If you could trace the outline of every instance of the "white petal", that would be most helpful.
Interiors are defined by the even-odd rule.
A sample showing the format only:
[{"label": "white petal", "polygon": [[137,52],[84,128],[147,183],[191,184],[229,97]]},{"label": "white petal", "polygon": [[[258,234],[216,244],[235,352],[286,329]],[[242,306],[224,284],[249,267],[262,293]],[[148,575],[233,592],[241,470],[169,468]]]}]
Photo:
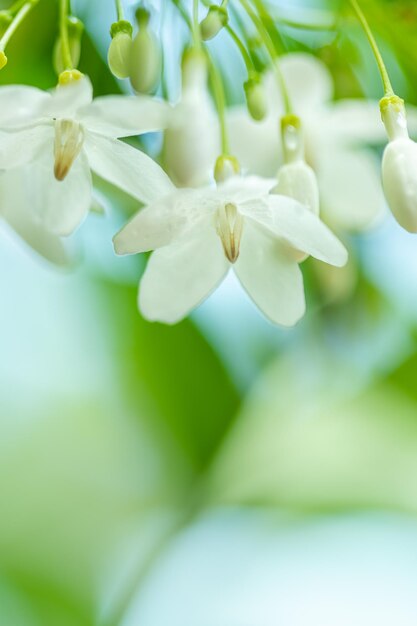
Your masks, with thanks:
[{"label": "white petal", "polygon": [[337,100],[326,108],[326,114],[322,116],[323,130],[323,135],[331,135],[333,140],[343,141],[352,144],[364,144],[385,142],[386,138],[386,134],[384,126],[382,122],[379,107],[379,103],[377,101],[358,99]]},{"label": "white petal", "polygon": [[220,240],[213,228],[199,230],[197,236],[186,238],[156,251],[152,254],[141,282],[139,293],[139,307],[144,317],[152,321],[157,321],[173,324],[184,318],[190,311],[201,303],[218,285],[222,281],[230,266],[225,257]]},{"label": "white petal", "polygon": [[53,147],[53,141],[54,133],[51,125],[40,124],[14,131],[0,133],[0,169],[8,169],[21,166],[29,162],[32,162],[39,158],[43,150],[49,145],[52,153]]},{"label": "white petal", "polygon": [[235,272],[246,291],[265,316],[274,323],[286,326],[292,326],[302,317],[305,311],[305,301],[302,275],[298,265],[285,252],[285,247],[278,241],[264,232],[256,225],[248,222],[245,227],[241,242],[240,255],[234,266]]},{"label": "white petal", "polygon": [[249,115],[246,108],[233,107],[227,115],[227,120],[231,150],[231,154],[235,155],[238,159],[243,171],[267,177],[275,176],[282,158],[282,154],[279,119],[278,114],[269,116],[263,122],[255,122]]},{"label": "white petal", "polygon": [[[279,62],[280,66],[290,98],[296,114],[311,113],[312,109],[319,108],[332,99],[333,95],[333,82],[332,77],[325,64],[309,53],[298,52],[284,55]],[[282,98],[276,76],[271,70],[265,78],[266,87],[269,95],[268,99],[274,109],[278,114],[283,112]]]},{"label": "white petal", "polygon": [[254,198],[256,199],[260,197],[265,196],[274,188],[277,182],[275,178],[264,178],[256,176],[234,176],[218,186],[217,188],[220,195],[224,196],[225,201],[232,201],[236,203],[244,202]]},{"label": "white petal", "polygon": [[353,231],[362,231],[368,228],[379,218],[384,214],[385,207],[380,178],[379,162],[376,156],[369,150],[363,149],[345,148],[339,145],[323,146],[318,156],[318,165],[317,169],[321,193],[322,205],[323,210],[330,225],[338,229]]},{"label": "white petal", "polygon": [[166,127],[172,108],[166,102],[147,96],[120,96],[116,95],[96,98],[91,104],[79,110],[76,118],[90,130],[111,137],[120,137],[137,135],[142,133],[158,131]]},{"label": "white petal", "polygon": [[121,141],[89,132],[86,136],[84,145],[91,167],[98,175],[144,203],[149,203],[174,191],[175,187],[160,166],[144,153]]},{"label": "white petal", "polygon": [[86,106],[91,103],[93,95],[93,91],[91,83],[88,77],[84,76],[83,78],[64,85],[58,85],[51,93],[51,97],[41,112],[45,117],[62,118],[73,118],[79,109]]},{"label": "white petal", "polygon": [[39,220],[33,210],[32,201],[33,188],[31,186],[32,177],[36,175],[33,166],[11,170],[0,175],[0,200],[1,214],[11,227],[29,246],[46,259],[58,265],[65,265],[69,263],[70,259],[69,251],[61,238],[49,232]]},{"label": "white petal", "polygon": [[0,126],[6,128],[23,124],[28,124],[33,120],[38,118],[40,114],[40,110],[47,105],[51,98],[50,94],[39,89],[32,87],[20,85],[0,86]]},{"label": "white petal", "polygon": [[141,210],[129,221],[113,239],[116,254],[133,254],[153,250],[167,245],[180,236],[189,231],[204,220],[208,222],[219,202],[215,196],[211,202],[198,190],[178,190],[160,199]]},{"label": "white petal", "polygon": [[294,200],[285,196],[271,195],[265,200],[252,201],[239,205],[239,209],[246,217],[255,221],[263,226],[277,237],[284,239],[297,249],[325,262],[338,266],[344,265],[347,260],[347,252],[342,244],[319,218],[305,207]]},{"label": "white petal", "polygon": [[45,151],[35,169],[36,184],[33,196],[33,208],[47,229],[56,234],[62,236],[70,235],[82,222],[87,215],[91,205],[92,182],[90,168],[83,150],[74,162],[67,176],[61,182],[55,179],[53,166],[54,160],[52,151]]}]

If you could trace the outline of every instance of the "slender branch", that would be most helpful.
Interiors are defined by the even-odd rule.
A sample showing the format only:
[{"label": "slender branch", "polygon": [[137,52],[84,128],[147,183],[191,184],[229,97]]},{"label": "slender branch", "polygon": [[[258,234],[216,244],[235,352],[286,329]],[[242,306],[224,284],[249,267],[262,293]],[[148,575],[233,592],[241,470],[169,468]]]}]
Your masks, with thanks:
[{"label": "slender branch", "polygon": [[233,28],[229,25],[227,25],[226,28],[227,31],[234,41],[238,48],[245,63],[248,73],[248,74],[254,71],[254,65],[252,60],[244,44],[239,36]]},{"label": "slender branch", "polygon": [[385,96],[390,96],[395,94],[383,59],[375,39],[368,22],[364,14],[357,1],[358,0],[349,0],[353,10],[355,13],[363,29],[368,40],[376,60],[383,84]]},{"label": "slender branch", "polygon": [[194,42],[194,45],[197,50],[201,49],[201,41],[199,21],[199,0],[193,0],[193,11],[192,30]]},{"label": "slender branch", "polygon": [[10,24],[3,35],[0,41],[0,50],[4,51],[10,39],[32,8],[37,4],[38,0],[29,0],[24,3],[18,11],[12,22]]}]

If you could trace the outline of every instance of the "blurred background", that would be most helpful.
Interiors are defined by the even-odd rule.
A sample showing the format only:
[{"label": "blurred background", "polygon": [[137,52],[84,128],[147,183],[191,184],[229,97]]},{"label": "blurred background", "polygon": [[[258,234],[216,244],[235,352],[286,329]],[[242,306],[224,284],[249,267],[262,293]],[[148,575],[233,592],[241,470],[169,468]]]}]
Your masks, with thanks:
[{"label": "blurred background", "polygon": [[[278,330],[262,318],[232,277],[187,320],[172,328],[143,321],[136,307],[137,284],[145,259],[114,257],[110,238],[136,207],[132,201],[97,180],[98,198],[107,216],[93,213],[73,241],[75,261],[70,268],[55,268],[29,250],[4,223],[0,231],[0,350],[0,626],[237,626],[416,625],[417,619],[417,247],[415,237],[404,232],[388,215],[368,234],[345,236],[352,257],[349,265],[338,274],[318,270],[309,259],[303,265],[309,313],[293,330]],[[288,50],[306,50],[325,61],[333,74],[337,97],[380,97],[380,81],[364,36],[351,15],[337,28],[281,28]],[[417,9],[414,0],[362,0],[397,87],[410,104],[417,104]],[[57,21],[57,2],[42,0],[9,45],[9,65],[1,72],[1,82],[53,87],[56,81],[51,61]],[[123,91],[126,87],[111,77],[105,61],[114,9],[112,2],[73,0],[73,10],[86,24],[80,68],[91,76],[96,95]],[[296,21],[327,21],[339,7],[338,2],[269,2],[269,6]],[[180,54],[186,34],[171,25],[158,33],[172,62],[170,91],[174,100],[178,91]],[[242,69],[222,34],[214,44],[216,52],[228,51],[229,103],[241,102]],[[156,13],[166,9],[164,24],[169,24],[169,2],[154,3]],[[145,138],[151,151],[160,138]]]}]

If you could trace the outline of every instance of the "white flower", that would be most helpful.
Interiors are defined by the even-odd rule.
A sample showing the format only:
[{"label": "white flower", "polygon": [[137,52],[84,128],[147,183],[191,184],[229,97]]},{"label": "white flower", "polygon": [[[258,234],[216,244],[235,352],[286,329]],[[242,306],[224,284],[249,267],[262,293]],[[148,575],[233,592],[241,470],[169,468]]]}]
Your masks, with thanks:
[{"label": "white flower", "polygon": [[204,300],[220,283],[232,266],[243,286],[256,304],[272,322],[287,326],[295,324],[305,312],[305,304],[302,275],[297,263],[288,252],[288,244],[327,263],[341,266],[347,261],[347,253],[343,246],[316,215],[291,198],[268,194],[275,181],[260,179],[234,177],[216,188],[178,190],[146,207],[135,216],[113,239],[117,254],[131,254],[154,250],[142,279],[139,294],[139,307],[146,319],[175,324]]},{"label": "white flower", "polygon": [[384,192],[391,210],[399,224],[405,229],[413,233],[417,232],[417,144],[409,138],[405,110],[403,101],[395,96],[381,99],[381,114],[390,140],[385,149],[382,162],[382,176]]},{"label": "white flower", "polygon": [[91,171],[140,200],[148,202],[169,192],[174,186],[159,166],[142,152],[114,138],[160,129],[165,125],[169,109],[168,105],[147,97],[105,96],[92,100],[92,87],[88,78],[84,77],[67,84],[59,86],[51,93],[24,86],[9,86],[0,88],[0,127],[3,131],[0,136],[0,169],[9,169],[36,162],[39,173],[32,196],[33,211],[42,217],[45,226],[55,234],[66,235],[72,233],[85,217],[91,205],[92,182]]},{"label": "white flower", "polygon": [[[366,145],[383,141],[383,127],[380,121],[377,103],[354,99],[332,101],[333,93],[332,77],[324,64],[309,54],[301,53],[291,53],[282,58],[280,65],[295,112],[302,120],[305,132],[306,158],[317,174],[321,196],[321,209],[327,221],[337,229],[358,231],[368,227],[383,213],[384,203],[380,182],[378,158]],[[279,133],[279,118],[283,115],[282,98],[272,72],[265,77],[265,86],[269,94],[268,117],[261,123],[254,122],[243,108],[236,108],[230,112],[228,120],[231,138],[231,149],[246,170],[261,175],[274,177],[282,161],[282,149]]]},{"label": "white flower", "polygon": [[207,88],[207,62],[205,57],[194,51],[189,51],[184,55],[182,74],[182,92],[180,101],[174,108],[171,115],[169,125],[164,134],[163,159],[165,168],[172,179],[178,186],[191,187],[196,187],[207,184],[211,180],[214,164],[219,151],[219,137],[217,116]]}]

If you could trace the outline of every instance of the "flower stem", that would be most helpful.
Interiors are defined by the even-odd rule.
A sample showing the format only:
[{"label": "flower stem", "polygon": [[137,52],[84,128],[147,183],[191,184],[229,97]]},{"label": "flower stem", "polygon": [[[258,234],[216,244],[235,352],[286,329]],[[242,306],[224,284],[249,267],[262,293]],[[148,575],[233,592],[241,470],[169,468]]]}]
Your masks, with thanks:
[{"label": "flower stem", "polygon": [[239,36],[233,28],[229,24],[226,26],[226,30],[234,41],[238,48],[245,63],[249,75],[255,70],[253,62],[244,44]]},{"label": "flower stem", "polygon": [[273,67],[282,96],[284,105],[285,112],[287,115],[292,113],[293,111],[288,91],[280,68],[278,63],[279,55],[275,47],[270,35],[261,18],[256,14],[247,0],[239,0],[242,6],[252,21],[259,34],[266,49],[271,59]]},{"label": "flower stem", "polygon": [[358,0],[349,0],[353,10],[355,13],[365,33],[370,45],[377,63],[383,84],[385,96],[391,96],[395,94],[384,62],[378,46],[375,39],[368,22],[364,14],[357,1]]},{"label": "flower stem", "polygon": [[202,49],[201,48],[201,41],[199,21],[199,0],[193,0],[193,11],[192,30],[194,43],[194,47],[198,50]]},{"label": "flower stem", "polygon": [[124,12],[123,7],[122,0],[115,0],[116,11],[117,15],[117,20],[119,21],[123,21],[124,19]]},{"label": "flower stem", "polygon": [[[4,51],[10,39],[35,4],[37,4],[38,0],[26,0],[18,9],[17,13],[0,40],[0,50]],[[12,8],[18,4],[17,2]]]},{"label": "flower stem", "polygon": [[73,69],[73,66],[69,41],[68,32],[68,23],[67,21],[69,9],[69,0],[60,0],[60,33],[62,56],[62,62],[65,69],[67,70]]}]

